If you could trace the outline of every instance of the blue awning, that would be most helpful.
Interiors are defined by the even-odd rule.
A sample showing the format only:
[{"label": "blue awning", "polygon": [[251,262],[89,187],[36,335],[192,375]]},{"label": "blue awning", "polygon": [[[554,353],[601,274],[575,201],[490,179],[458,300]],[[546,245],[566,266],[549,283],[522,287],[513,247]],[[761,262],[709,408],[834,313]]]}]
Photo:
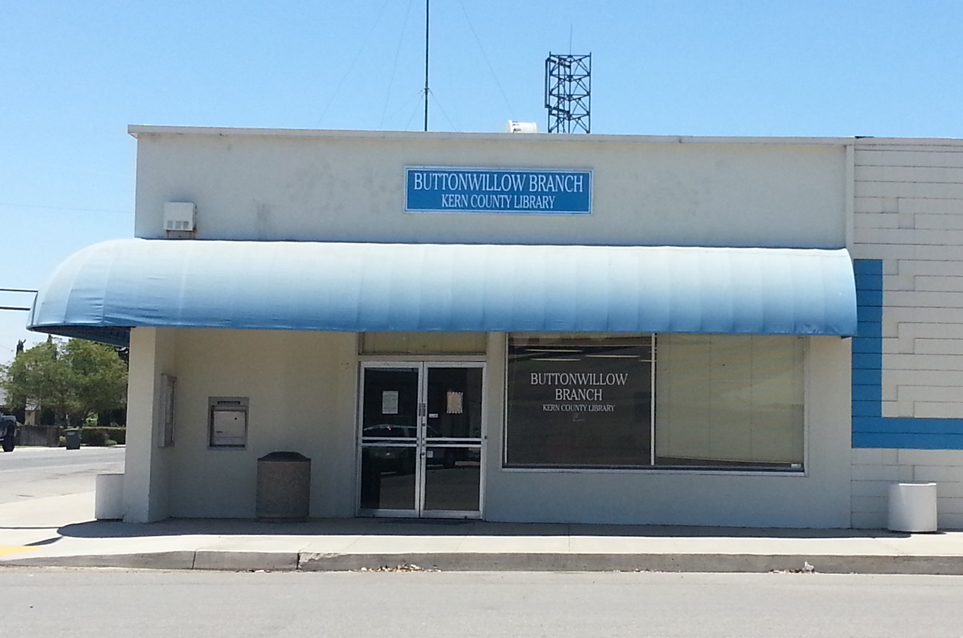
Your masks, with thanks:
[{"label": "blue awning", "polygon": [[852,336],[857,328],[854,272],[846,250],[733,248],[401,244],[163,240],[126,239],[101,243],[80,251],[60,265],[38,295],[27,326],[32,330],[123,343],[131,326],[345,331],[648,332],[824,335]]}]

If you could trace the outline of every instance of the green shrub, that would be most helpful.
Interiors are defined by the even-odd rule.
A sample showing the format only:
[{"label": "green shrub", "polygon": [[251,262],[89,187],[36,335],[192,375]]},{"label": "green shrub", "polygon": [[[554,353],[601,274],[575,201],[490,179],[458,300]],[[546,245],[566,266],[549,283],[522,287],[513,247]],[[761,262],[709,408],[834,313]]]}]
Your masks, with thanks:
[{"label": "green shrub", "polygon": [[90,446],[109,446],[111,441],[115,444],[124,444],[126,440],[126,428],[116,427],[85,427],[81,429],[81,443]]},{"label": "green shrub", "polygon": [[86,427],[81,429],[81,442],[83,445],[94,446],[105,446],[108,437],[106,433],[97,428],[92,428]]}]

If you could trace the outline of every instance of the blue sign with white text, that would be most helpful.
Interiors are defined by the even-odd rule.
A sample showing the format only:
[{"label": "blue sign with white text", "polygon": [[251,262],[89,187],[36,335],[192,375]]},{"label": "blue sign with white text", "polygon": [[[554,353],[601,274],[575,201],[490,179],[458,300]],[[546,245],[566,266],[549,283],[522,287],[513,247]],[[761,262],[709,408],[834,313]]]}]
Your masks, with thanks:
[{"label": "blue sign with white text", "polygon": [[592,171],[586,170],[457,168],[433,167],[407,167],[406,172],[406,211],[417,212],[542,214],[591,214]]}]

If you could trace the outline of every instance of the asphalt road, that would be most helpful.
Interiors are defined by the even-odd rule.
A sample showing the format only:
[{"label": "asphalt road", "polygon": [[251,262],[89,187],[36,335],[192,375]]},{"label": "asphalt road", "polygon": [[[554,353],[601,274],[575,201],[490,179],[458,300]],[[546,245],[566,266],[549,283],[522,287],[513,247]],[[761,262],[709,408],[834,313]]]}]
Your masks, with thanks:
[{"label": "asphalt road", "polygon": [[11,503],[33,498],[68,495],[94,491],[96,474],[104,473],[123,472],[125,452],[123,445],[109,448],[83,447],[77,451],[60,448],[18,447],[11,453],[0,453],[0,504]]},{"label": "asphalt road", "polygon": [[163,637],[319,636],[449,638],[521,636],[558,638],[599,636],[668,637],[865,637],[888,636],[939,638],[963,636],[963,578],[918,576],[850,576],[810,574],[516,573],[208,573],[24,570],[0,569],[0,589],[3,593],[0,633],[6,637],[63,636],[109,638],[114,636]]}]

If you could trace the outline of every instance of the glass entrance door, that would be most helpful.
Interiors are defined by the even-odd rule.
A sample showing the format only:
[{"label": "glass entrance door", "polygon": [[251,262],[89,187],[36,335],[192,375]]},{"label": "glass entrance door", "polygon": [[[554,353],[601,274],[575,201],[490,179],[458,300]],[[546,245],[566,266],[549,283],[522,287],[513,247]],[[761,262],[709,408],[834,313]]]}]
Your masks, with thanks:
[{"label": "glass entrance door", "polygon": [[481,498],[483,365],[445,363],[381,364],[365,363],[362,368],[360,419],[360,512],[366,516],[479,517]]}]

